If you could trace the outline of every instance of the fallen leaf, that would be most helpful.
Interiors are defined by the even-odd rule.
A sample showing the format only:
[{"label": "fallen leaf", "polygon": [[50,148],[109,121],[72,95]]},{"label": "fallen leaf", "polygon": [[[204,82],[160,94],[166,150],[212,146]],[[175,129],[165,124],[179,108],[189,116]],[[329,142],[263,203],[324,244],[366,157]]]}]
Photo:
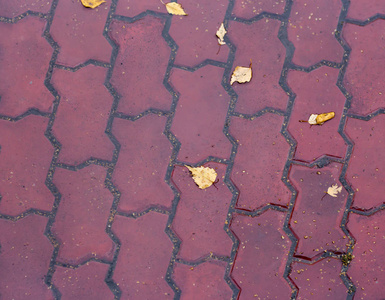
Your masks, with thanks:
[{"label": "fallen leaf", "polygon": [[[331,113],[316,114],[312,114],[309,118],[307,122],[312,125],[321,125],[325,122],[335,117],[335,113],[333,112],[329,112]],[[304,122],[306,122],[305,120]]]},{"label": "fallen leaf", "polygon": [[176,15],[183,15],[187,16],[187,15],[184,10],[181,4],[174,2],[170,2],[165,4],[167,10],[169,14]]},{"label": "fallen leaf", "polygon": [[338,185],[336,184],[328,188],[327,193],[328,194],[333,197],[337,197],[338,193],[340,193],[342,190],[342,186],[338,187]]},{"label": "fallen leaf", "polygon": [[92,9],[97,7],[103,3],[107,1],[101,0],[81,0],[82,3],[84,7],[92,8]]},{"label": "fallen leaf", "polygon": [[192,175],[195,182],[198,186],[201,189],[205,189],[211,186],[216,180],[217,174],[215,170],[211,168],[202,166],[200,167],[194,168],[186,165],[187,169],[188,168]]},{"label": "fallen leaf", "polygon": [[241,83],[250,82],[250,81],[252,77],[252,71],[251,66],[252,68],[252,63],[251,61],[249,67],[243,67],[237,66],[234,71],[232,75],[230,83],[231,85],[235,82]]},{"label": "fallen leaf", "polygon": [[218,38],[218,44],[221,45],[225,45],[226,43],[224,41],[224,37],[227,32],[225,29],[223,22],[220,27],[216,33],[216,35]]}]

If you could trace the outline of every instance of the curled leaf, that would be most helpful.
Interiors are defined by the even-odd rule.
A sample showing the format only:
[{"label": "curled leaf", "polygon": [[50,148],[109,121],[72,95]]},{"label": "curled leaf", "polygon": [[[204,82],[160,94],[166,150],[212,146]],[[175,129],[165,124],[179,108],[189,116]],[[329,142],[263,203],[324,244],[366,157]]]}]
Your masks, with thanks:
[{"label": "curled leaf", "polygon": [[338,187],[338,185],[336,184],[328,188],[327,193],[328,194],[333,197],[337,197],[338,195],[342,190],[342,186]]},{"label": "curled leaf", "polygon": [[202,166],[200,167],[194,168],[186,165],[187,169],[188,168],[192,175],[194,181],[198,186],[201,189],[205,189],[211,186],[216,180],[217,174],[215,170],[211,168]]},{"label": "curled leaf", "polygon": [[226,43],[224,41],[224,37],[227,32],[225,29],[223,22],[220,27],[216,33],[216,35],[218,38],[218,44],[221,45],[225,45]]},{"label": "curled leaf", "polygon": [[[321,125],[325,122],[335,117],[335,113],[333,112],[329,112],[331,113],[316,114],[312,114],[309,118],[307,122],[312,125]],[[305,120],[304,122],[306,122]]]},{"label": "curled leaf", "polygon": [[232,75],[230,83],[231,85],[235,82],[241,83],[250,82],[250,81],[252,77],[252,71],[251,66],[252,68],[252,63],[251,61],[249,67],[243,67],[237,66],[234,71]]},{"label": "curled leaf", "polygon": [[182,15],[187,16],[187,15],[184,10],[181,4],[174,2],[170,2],[165,4],[167,10],[169,14],[176,15]]},{"label": "curled leaf", "polygon": [[92,8],[92,9],[97,7],[103,3],[107,1],[101,0],[81,0],[81,4],[82,3],[84,7]]}]

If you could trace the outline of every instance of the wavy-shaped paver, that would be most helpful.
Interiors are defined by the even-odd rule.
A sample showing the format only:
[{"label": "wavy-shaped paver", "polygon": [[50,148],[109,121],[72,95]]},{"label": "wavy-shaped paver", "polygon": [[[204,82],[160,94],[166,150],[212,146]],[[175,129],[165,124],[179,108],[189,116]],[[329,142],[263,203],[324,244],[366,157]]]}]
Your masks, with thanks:
[{"label": "wavy-shaped paver", "polygon": [[346,245],[349,241],[340,227],[346,204],[347,198],[347,192],[343,187],[340,193],[333,197],[326,193],[332,185],[342,186],[338,179],[341,172],[342,164],[333,163],[320,169],[316,168],[310,168],[294,165],[291,169],[289,177],[298,192],[290,224],[290,226],[299,239],[298,245],[295,254],[299,256],[303,256],[310,259],[319,254],[325,251],[333,251],[337,253],[345,252]]},{"label": "wavy-shaped paver", "polygon": [[51,211],[54,200],[54,197],[45,184],[45,182],[50,165],[54,149],[44,135],[48,123],[48,119],[33,115],[31,115],[16,122],[0,120],[0,144],[1,148],[0,155],[0,212],[7,215],[16,216],[30,209],[35,209],[47,211]]},{"label": "wavy-shaped paver", "polygon": [[236,16],[237,18],[250,19],[263,13],[280,14],[284,13],[285,4],[285,0],[266,1],[254,0],[236,0],[233,7],[232,14]]},{"label": "wavy-shaped paver", "polygon": [[53,234],[57,239],[59,244],[59,250],[57,260],[60,262],[75,265],[79,264],[91,258],[97,258],[111,261],[115,247],[114,243],[105,232],[109,211],[113,200],[113,196],[104,184],[106,173],[106,169],[100,166],[95,165],[91,165],[75,172],[63,169],[57,169],[54,175],[53,182],[61,194],[61,199],[54,223],[51,230]]},{"label": "wavy-shaped paver", "polygon": [[290,199],[290,192],[281,179],[290,146],[280,133],[283,117],[272,114],[266,114],[251,121],[239,118],[232,118],[230,125],[230,133],[237,141],[238,145],[237,154],[234,160],[234,165],[232,170],[231,179],[237,187],[240,193],[237,202],[237,208],[248,210],[254,210],[268,204],[275,204],[283,206],[287,206]]},{"label": "wavy-shaped paver", "polygon": [[45,20],[29,16],[13,24],[9,23],[0,23],[0,29],[1,33],[0,40],[0,61],[2,62],[0,70],[0,114],[6,115],[14,117],[22,114],[33,107],[43,112],[51,112],[52,108],[53,96],[44,84],[45,76],[48,70],[53,50],[49,44],[42,35],[46,24]]}]

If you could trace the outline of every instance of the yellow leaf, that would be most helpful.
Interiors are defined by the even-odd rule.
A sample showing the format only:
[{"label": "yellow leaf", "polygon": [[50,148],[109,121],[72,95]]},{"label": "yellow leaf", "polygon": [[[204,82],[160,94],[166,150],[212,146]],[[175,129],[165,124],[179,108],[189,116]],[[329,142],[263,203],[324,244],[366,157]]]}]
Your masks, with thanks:
[{"label": "yellow leaf", "polygon": [[336,184],[328,188],[327,193],[328,194],[333,197],[337,197],[338,193],[340,193],[342,190],[342,186],[338,187],[338,185]]},{"label": "yellow leaf", "polygon": [[309,124],[314,125],[321,125],[325,122],[335,117],[335,113],[334,112],[330,112],[330,113],[317,114],[313,114],[309,117],[308,122]]},{"label": "yellow leaf", "polygon": [[251,61],[249,67],[243,67],[237,66],[234,71],[232,75],[230,83],[231,85],[235,82],[241,83],[250,82],[250,81],[252,77],[252,70],[251,68],[252,64]]},{"label": "yellow leaf", "polygon": [[84,7],[92,8],[92,9],[97,7],[103,3],[107,1],[101,0],[81,0],[82,3]]},{"label": "yellow leaf", "polygon": [[165,4],[167,10],[169,14],[176,15],[183,15],[187,16],[187,15],[184,10],[181,4],[174,2],[170,2]]},{"label": "yellow leaf", "polygon": [[227,32],[225,29],[223,22],[220,27],[216,33],[216,35],[218,38],[218,44],[221,45],[225,45],[226,43],[224,41],[224,37]]},{"label": "yellow leaf", "polygon": [[193,177],[193,179],[200,189],[205,189],[209,187],[215,182],[217,175],[216,171],[214,169],[207,167],[203,167],[203,166],[195,168],[186,165]]}]

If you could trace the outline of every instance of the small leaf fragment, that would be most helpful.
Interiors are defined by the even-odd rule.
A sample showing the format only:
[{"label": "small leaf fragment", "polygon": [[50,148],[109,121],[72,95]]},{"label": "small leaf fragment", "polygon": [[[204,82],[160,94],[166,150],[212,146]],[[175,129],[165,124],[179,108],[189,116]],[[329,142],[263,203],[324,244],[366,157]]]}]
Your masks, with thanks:
[{"label": "small leaf fragment", "polygon": [[235,82],[242,83],[250,82],[250,81],[252,77],[252,64],[251,61],[249,67],[243,67],[237,66],[234,71],[232,75],[230,83],[231,85]]},{"label": "small leaf fragment", "polygon": [[226,43],[224,41],[224,37],[227,32],[225,29],[224,25],[222,22],[221,25],[217,32],[216,31],[216,35],[218,38],[218,44],[221,45],[225,45]]},{"label": "small leaf fragment", "polygon": [[188,168],[192,175],[194,181],[198,186],[201,189],[205,189],[211,186],[216,180],[217,174],[215,170],[211,168],[202,166],[200,167],[194,168],[186,165],[187,169]]},{"label": "small leaf fragment", "polygon": [[92,9],[97,7],[103,3],[107,1],[101,0],[81,0],[82,3],[84,7],[91,8],[92,8]]},{"label": "small leaf fragment", "polygon": [[182,15],[187,16],[187,15],[184,10],[181,4],[174,2],[170,2],[165,4],[167,10],[169,14],[176,15]]},{"label": "small leaf fragment", "polygon": [[338,185],[336,184],[328,188],[327,193],[328,194],[333,197],[337,197],[338,195],[342,190],[342,186],[338,187]]},{"label": "small leaf fragment", "polygon": [[329,120],[330,120],[335,117],[335,113],[334,112],[330,112],[330,113],[317,114],[313,114],[309,117],[308,122],[311,125],[321,125],[325,122]]}]

